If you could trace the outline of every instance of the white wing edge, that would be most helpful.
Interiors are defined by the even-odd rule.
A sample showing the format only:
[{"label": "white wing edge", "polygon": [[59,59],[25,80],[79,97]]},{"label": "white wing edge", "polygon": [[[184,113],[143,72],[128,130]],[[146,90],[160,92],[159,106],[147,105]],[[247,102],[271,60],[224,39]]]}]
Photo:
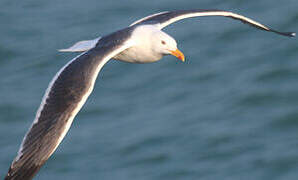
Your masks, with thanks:
[{"label": "white wing edge", "polygon": [[[243,22],[264,30],[269,31],[285,36],[291,37],[295,37],[297,33],[293,32],[283,32],[277,31],[266,26],[242,15],[234,13],[229,11],[219,10],[203,10],[198,12],[197,13],[195,9],[192,13],[191,11],[179,14],[177,16],[171,17],[167,20],[159,22],[157,20],[156,24],[160,30],[167,26],[177,21],[187,18],[202,16],[223,16],[233,18],[239,20]],[[146,20],[148,20],[152,18],[157,17],[168,12],[160,12],[162,13],[157,13],[143,18],[132,23],[131,26],[139,23],[146,22]]]},{"label": "white wing edge", "polygon": [[[92,79],[92,84],[90,88],[87,92],[82,98],[80,102],[77,106],[72,115],[69,119],[64,130],[64,131],[60,136],[56,146],[55,147],[50,154],[54,153],[54,152],[61,142],[65,136],[69,129],[75,116],[80,110],[85,103],[92,91],[98,74],[103,66],[112,58],[123,51],[129,48],[135,44],[133,40],[129,40],[122,45],[122,46],[115,50],[105,57],[104,58],[98,66],[95,74]],[[44,106],[52,87],[54,83],[65,68],[74,61],[81,56],[87,52],[84,52],[74,58],[61,68],[56,74],[49,84],[49,85],[42,99],[42,101],[37,111],[35,118],[28,131],[25,135],[23,139],[19,149],[17,155],[13,161],[13,162],[17,162],[19,160],[23,153],[23,146],[26,138],[33,125],[37,123],[40,116],[40,114]]]},{"label": "white wing edge", "polygon": [[266,26],[249,18],[242,15],[238,14],[228,11],[222,11],[218,10],[220,11],[206,11],[191,13],[189,13],[175,17],[165,22],[161,23],[158,24],[159,28],[162,29],[167,26],[177,21],[187,18],[203,16],[219,16],[230,17],[239,20],[243,22],[251,25],[264,30],[269,31],[285,36],[291,37],[295,37],[297,33],[293,32],[283,32],[277,31]]},{"label": "white wing edge", "polygon": [[93,90],[95,82],[100,71],[103,66],[112,58],[118,54],[134,45],[134,41],[130,40],[129,40],[122,45],[122,46],[115,50],[105,57],[104,58],[98,66],[95,74],[92,78],[92,84],[88,91],[82,98],[80,102],[77,106],[77,107],[74,111],[72,117],[70,117],[70,122],[67,124],[65,129],[64,130],[64,131],[59,138],[58,142],[56,146],[53,150],[52,153],[55,151],[63,139],[68,131],[71,125],[73,120],[76,115],[80,110],[85,103],[87,99]]},{"label": "white wing edge", "polygon": [[166,13],[170,12],[168,11],[163,11],[165,12],[161,12],[147,16],[136,21],[129,25],[132,26],[146,20],[152,17],[160,15]]},{"label": "white wing edge", "polygon": [[204,12],[205,11],[201,12],[190,13],[178,16],[167,21],[162,24],[160,24],[160,27],[161,29],[177,21],[184,19],[193,17],[206,16],[223,16],[236,18],[243,21],[247,21],[246,22],[264,29],[266,30],[270,30],[269,28],[251,19],[246,17],[232,12],[226,11],[208,11]]}]

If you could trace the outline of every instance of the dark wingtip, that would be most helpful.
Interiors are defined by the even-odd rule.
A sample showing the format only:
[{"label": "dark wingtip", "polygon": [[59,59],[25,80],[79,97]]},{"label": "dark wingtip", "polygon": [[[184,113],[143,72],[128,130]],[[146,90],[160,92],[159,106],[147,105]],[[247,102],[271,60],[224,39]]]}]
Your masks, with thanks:
[{"label": "dark wingtip", "polygon": [[283,32],[279,34],[284,35],[290,37],[295,37],[296,35],[296,33],[294,32]]},{"label": "dark wingtip", "polygon": [[295,37],[296,35],[296,33],[294,32],[281,32],[274,30],[271,29],[272,32],[285,36],[291,37]]},{"label": "dark wingtip", "polygon": [[290,35],[290,37],[295,37],[296,35],[296,33],[295,32],[291,32]]}]

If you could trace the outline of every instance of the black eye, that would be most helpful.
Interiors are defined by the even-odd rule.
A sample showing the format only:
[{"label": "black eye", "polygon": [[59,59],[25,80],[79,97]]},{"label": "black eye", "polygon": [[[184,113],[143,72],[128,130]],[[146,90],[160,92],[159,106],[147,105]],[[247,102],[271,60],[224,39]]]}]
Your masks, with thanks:
[{"label": "black eye", "polygon": [[161,42],[164,46],[166,43],[163,39]]}]

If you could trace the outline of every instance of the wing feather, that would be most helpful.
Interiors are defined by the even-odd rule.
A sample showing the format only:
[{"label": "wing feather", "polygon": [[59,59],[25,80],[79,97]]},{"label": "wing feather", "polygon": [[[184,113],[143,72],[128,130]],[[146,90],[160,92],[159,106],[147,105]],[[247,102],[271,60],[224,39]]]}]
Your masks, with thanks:
[{"label": "wing feather", "polygon": [[286,36],[293,37],[297,34],[296,33],[290,32],[283,32],[277,31],[266,26],[251,19],[241,15],[232,12],[220,10],[179,10],[175,11],[171,11],[154,14],[141,19],[131,24],[131,26],[141,24],[155,24],[161,29],[177,21],[187,18],[203,16],[222,16],[232,18],[240,21],[246,24],[248,24],[259,29],[276,33],[282,35]]},{"label": "wing feather", "polygon": [[12,163],[4,180],[31,180],[33,177],[56,149],[68,131],[74,118],[84,104],[93,89],[94,84],[99,72],[105,63],[110,59],[127,48],[131,47],[132,43],[128,40],[124,38],[120,41],[116,41],[112,37],[103,38],[107,41],[111,41],[114,42],[104,46],[98,46],[82,54],[75,58],[63,67],[56,75],[50,84],[44,96],[43,100],[37,113],[36,118],[24,138],[17,156]]}]

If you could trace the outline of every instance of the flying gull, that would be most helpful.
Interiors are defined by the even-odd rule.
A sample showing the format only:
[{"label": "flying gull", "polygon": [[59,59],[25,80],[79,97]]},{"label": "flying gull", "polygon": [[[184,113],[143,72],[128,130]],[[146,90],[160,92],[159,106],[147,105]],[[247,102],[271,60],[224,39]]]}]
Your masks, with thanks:
[{"label": "flying gull", "polygon": [[36,115],[35,119],[24,138],[17,155],[13,161],[4,180],[28,180],[32,179],[42,166],[53,153],[61,142],[69,129],[74,118],[84,104],[93,89],[98,74],[103,66],[111,59],[115,59],[127,62],[136,63],[148,63],[157,61],[166,55],[174,55],[183,62],[185,58],[183,53],[177,49],[177,44],[174,38],[173,38],[161,30],[172,23],[182,19],[200,16],[222,16],[232,18],[262,30],[272,32],[289,37],[293,37],[297,34],[290,32],[280,32],[270,28],[244,16],[227,11],[217,10],[180,10],[176,11],[170,11],[154,14],[141,19],[133,23],[128,27],[94,40],[80,41],[69,48],[60,50],[66,52],[83,52],[65,65],[54,77],[50,83],[46,91]]}]

